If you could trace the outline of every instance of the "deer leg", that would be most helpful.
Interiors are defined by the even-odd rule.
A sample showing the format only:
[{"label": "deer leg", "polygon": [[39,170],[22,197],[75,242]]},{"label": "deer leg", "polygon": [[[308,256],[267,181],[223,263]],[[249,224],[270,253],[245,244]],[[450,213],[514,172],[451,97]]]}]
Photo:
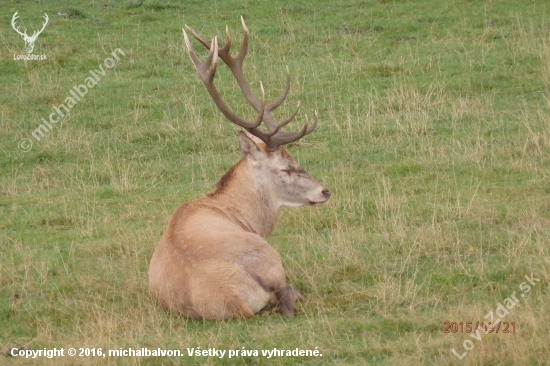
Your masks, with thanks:
[{"label": "deer leg", "polygon": [[295,313],[295,304],[297,300],[303,298],[299,291],[295,290],[292,286],[287,286],[275,292],[276,300],[277,300],[277,304],[280,308],[283,315],[289,317],[293,317]]}]

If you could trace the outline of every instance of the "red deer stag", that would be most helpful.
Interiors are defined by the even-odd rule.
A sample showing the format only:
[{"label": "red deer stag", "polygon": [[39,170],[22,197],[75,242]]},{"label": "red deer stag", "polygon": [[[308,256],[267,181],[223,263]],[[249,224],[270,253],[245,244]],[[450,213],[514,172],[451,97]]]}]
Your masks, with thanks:
[{"label": "red deer stag", "polygon": [[[316,125],[318,117],[316,111],[313,123],[308,127],[307,120],[301,131],[285,132],[280,129],[296,116],[298,109],[288,118],[277,124],[272,113],[286,98],[290,85],[290,77],[287,69],[286,85],[280,96],[272,103],[266,105],[263,87],[260,101],[253,95],[242,71],[242,64],[247,52],[249,32],[242,18],[244,37],[239,54],[235,57],[230,55],[231,38],[226,28],[227,40],[224,48],[218,48],[217,37],[208,44],[193,30],[186,26],[188,31],[210,51],[203,63],[196,56],[185,30],[183,34],[189,56],[215,104],[228,119],[259,139],[257,143],[242,131],[238,137],[243,158],[222,177],[213,191],[194,201],[183,204],[174,213],[152,256],[149,272],[149,284],[152,295],[165,307],[188,318],[219,319],[248,317],[258,312],[271,302],[279,307],[285,316],[293,317],[299,292],[286,284],[285,275],[279,255],[265,240],[274,229],[282,206],[318,205],[327,202],[331,193],[306,172],[284,149],[285,144],[295,141],[312,132]],[[245,98],[258,114],[254,121],[248,121],[234,114],[222,100],[213,82],[219,57],[225,62],[236,79]],[[267,131],[258,128],[262,121],[266,125]]]}]

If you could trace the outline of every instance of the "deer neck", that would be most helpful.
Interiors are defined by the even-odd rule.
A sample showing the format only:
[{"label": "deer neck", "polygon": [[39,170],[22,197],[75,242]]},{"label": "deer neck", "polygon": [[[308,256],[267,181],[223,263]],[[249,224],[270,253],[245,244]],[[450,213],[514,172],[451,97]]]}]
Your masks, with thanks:
[{"label": "deer neck", "polygon": [[279,217],[279,208],[277,201],[269,190],[265,188],[251,170],[246,159],[247,158],[243,158],[226,173],[220,180],[214,190],[207,195],[211,203],[214,208],[221,211],[231,220],[241,226],[244,230],[255,233],[265,238],[274,230]]}]

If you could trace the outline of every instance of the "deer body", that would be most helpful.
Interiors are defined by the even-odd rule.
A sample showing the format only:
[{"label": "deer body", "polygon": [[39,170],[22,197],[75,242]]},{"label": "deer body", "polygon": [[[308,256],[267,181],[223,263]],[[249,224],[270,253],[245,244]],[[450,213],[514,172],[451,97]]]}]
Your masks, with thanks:
[{"label": "deer body", "polygon": [[[259,123],[267,121],[266,114],[271,112],[273,104],[266,106],[262,95],[262,101],[254,107],[260,114],[259,122],[249,124],[242,120],[234,121],[234,114],[230,119],[243,127],[258,138],[257,142],[242,132],[238,138],[243,158],[222,177],[214,190],[201,198],[181,205],[173,215],[152,256],[149,271],[149,284],[152,295],[165,307],[190,318],[221,319],[252,316],[271,302],[279,307],[284,315],[293,317],[296,299],[301,295],[286,283],[285,275],[279,255],[265,240],[277,224],[281,206],[319,205],[327,201],[331,193],[301,168],[298,164],[284,149],[284,143],[300,138],[313,130],[305,127],[298,133],[279,133],[280,125],[268,125],[269,133],[256,130]],[[218,48],[213,41],[208,61],[202,65],[196,58],[185,34],[187,47],[199,74],[204,66],[208,70]],[[207,88],[211,93],[218,94],[212,84],[208,86],[207,81],[213,79],[213,75],[205,74]],[[248,33],[243,21],[246,37]]]}]

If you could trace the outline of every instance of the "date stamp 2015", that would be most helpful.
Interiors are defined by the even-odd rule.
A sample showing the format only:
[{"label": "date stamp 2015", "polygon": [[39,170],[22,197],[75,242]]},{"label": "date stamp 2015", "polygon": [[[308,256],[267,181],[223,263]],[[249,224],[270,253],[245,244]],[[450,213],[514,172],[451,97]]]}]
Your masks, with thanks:
[{"label": "date stamp 2015", "polygon": [[443,324],[443,333],[476,333],[478,330],[486,334],[491,333],[507,333],[509,334],[516,333],[516,322],[506,322],[502,321],[498,322],[489,322],[485,321],[481,322],[478,321],[474,322],[467,322],[445,321]]},{"label": "date stamp 2015", "polygon": [[[519,284],[519,291],[515,291],[502,301],[497,303],[495,311],[489,311],[484,317],[488,321],[476,322],[475,327],[473,322],[458,322],[452,321],[444,323],[443,333],[465,333],[474,340],[481,342],[482,336],[491,333],[516,333],[516,322],[505,322],[501,320],[508,315],[512,309],[520,303],[520,298],[525,297],[540,280],[533,274],[524,276],[525,281]],[[461,361],[468,353],[474,349],[475,345],[471,339],[465,339],[462,345],[465,352],[459,353],[452,347],[451,352]]]}]

